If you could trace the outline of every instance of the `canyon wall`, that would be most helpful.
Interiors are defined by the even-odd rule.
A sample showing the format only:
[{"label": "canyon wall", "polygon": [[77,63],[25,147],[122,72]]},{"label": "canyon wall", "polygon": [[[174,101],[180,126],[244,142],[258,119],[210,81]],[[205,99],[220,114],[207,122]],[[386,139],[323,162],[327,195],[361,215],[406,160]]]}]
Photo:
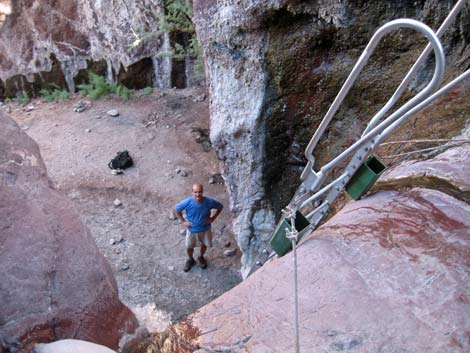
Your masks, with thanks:
[{"label": "canyon wall", "polygon": [[[93,1],[87,0],[19,0],[11,2],[11,13],[5,16],[0,31],[0,97],[16,97],[21,91],[35,97],[39,90],[53,83],[74,92],[75,84],[83,82],[86,78],[84,71],[88,69],[101,75],[106,75],[110,82],[120,82],[131,88],[143,88],[147,86],[166,88],[175,86],[182,87],[195,84],[193,62],[181,64],[165,55],[170,49],[170,35],[160,32],[158,16],[163,12],[163,2],[147,0],[130,1],[126,0],[117,2],[110,0]],[[145,38],[140,45],[134,45],[137,40]]]},{"label": "canyon wall", "polygon": [[[198,36],[205,55],[207,80],[210,90],[211,138],[223,165],[223,173],[231,198],[231,209],[235,216],[235,229],[243,256],[242,274],[246,277],[252,270],[257,261],[264,261],[263,250],[282,208],[288,203],[299,183],[299,176],[306,162],[302,153],[315,130],[371,36],[382,25],[391,20],[405,17],[420,20],[436,30],[447,15],[455,1],[336,1],[306,1],[280,0],[236,1],[194,0],[194,13]],[[387,100],[426,45],[423,36],[411,30],[401,30],[388,35],[381,43],[343,104],[335,119],[314,153],[320,166],[361,136],[366,123]],[[447,104],[448,110],[414,119],[415,125],[402,130],[400,137],[450,137],[465,125],[466,114],[459,115],[460,109],[468,109],[468,103],[462,101],[460,106]],[[469,67],[470,53],[468,25],[470,20],[468,4],[443,38],[449,70],[446,79]],[[410,97],[428,81],[433,68],[431,59],[420,72],[405,96]]]}]

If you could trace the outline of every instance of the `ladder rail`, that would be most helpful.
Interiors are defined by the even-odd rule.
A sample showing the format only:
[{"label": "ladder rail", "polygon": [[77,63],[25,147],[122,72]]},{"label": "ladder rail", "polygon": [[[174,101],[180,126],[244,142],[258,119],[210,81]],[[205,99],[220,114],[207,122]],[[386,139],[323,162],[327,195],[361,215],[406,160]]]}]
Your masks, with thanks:
[{"label": "ladder rail", "polygon": [[[370,121],[363,134],[364,135],[370,131],[383,117],[393,106],[398,100],[415,75],[416,75],[422,64],[424,64],[430,53],[432,48],[431,44],[428,44],[417,60],[407,74],[389,100]],[[460,11],[468,0],[459,0],[452,9],[437,31],[436,35],[439,39],[445,31],[454,21]]]},{"label": "ladder rail", "polygon": [[[313,151],[321,137],[349,91],[380,41],[384,36],[394,30],[402,28],[409,28],[417,30],[425,35],[434,51],[436,58],[445,62],[442,46],[436,34],[426,25],[418,21],[410,19],[399,19],[390,22],[384,25],[377,30],[367,45],[339,92],[310,141],[305,151],[305,155],[308,161],[307,166],[301,176],[301,180],[305,180],[307,175],[313,167],[314,161]],[[439,76],[442,81],[443,71],[438,73],[436,78],[436,71],[431,81],[415,98],[419,97],[421,99],[432,92],[440,83]],[[415,99],[407,106],[408,108],[413,104],[417,104],[420,99]],[[436,64],[437,70],[441,70],[442,67]]]},{"label": "ladder rail", "polygon": [[[441,82],[443,78],[445,67],[445,57],[443,48],[435,33],[426,25],[418,21],[409,19],[399,19],[388,23],[377,30],[356,64],[352,71],[320,125],[311,140],[305,152],[308,162],[301,175],[306,191],[315,192],[320,186],[324,182],[327,172],[369,140],[374,136],[379,133],[396,119],[428,96]],[[356,79],[382,37],[391,31],[400,28],[409,28],[414,29],[424,34],[429,41],[435,55],[435,67],[433,77],[427,86],[379,125],[381,129],[374,129],[365,134],[355,145],[354,149],[346,149],[347,153],[344,152],[321,168],[319,172],[315,172],[313,168],[314,158],[311,150],[316,146],[320,136],[324,131],[347,93]],[[360,146],[355,146],[358,142]],[[369,133],[374,130],[373,134]]]},{"label": "ladder rail", "polygon": [[[404,114],[397,119],[378,136],[374,143],[363,152],[364,157],[361,156],[355,160],[351,160],[346,168],[344,173],[338,178],[313,195],[307,198],[298,208],[302,208],[311,203],[319,199],[325,192],[329,191],[323,202],[314,210],[305,217],[311,221],[313,229],[324,216],[325,212],[322,212],[326,206],[330,205],[340,192],[341,192],[342,188],[337,186],[338,184],[345,185],[352,176],[353,172],[356,168],[356,163],[360,164],[367,156],[367,152],[374,148],[377,145],[402,122],[409,117],[415,114],[437,99],[463,81],[470,78],[470,69],[469,69],[441,88]],[[380,128],[380,125],[369,132],[366,136],[373,134],[374,130]],[[351,150],[356,150],[361,147],[358,143],[357,147],[351,146]]]}]

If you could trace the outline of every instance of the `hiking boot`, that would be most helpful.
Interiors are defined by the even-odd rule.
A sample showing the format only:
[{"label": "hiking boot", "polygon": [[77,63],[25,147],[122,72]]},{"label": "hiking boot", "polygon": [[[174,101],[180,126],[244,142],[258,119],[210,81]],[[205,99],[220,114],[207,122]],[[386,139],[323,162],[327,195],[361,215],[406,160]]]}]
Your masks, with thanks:
[{"label": "hiking boot", "polygon": [[207,266],[207,262],[203,256],[200,256],[198,259],[199,264],[200,268],[205,269]]},{"label": "hiking boot", "polygon": [[193,258],[189,258],[186,262],[184,268],[184,272],[188,272],[192,267],[195,263],[195,260]]}]

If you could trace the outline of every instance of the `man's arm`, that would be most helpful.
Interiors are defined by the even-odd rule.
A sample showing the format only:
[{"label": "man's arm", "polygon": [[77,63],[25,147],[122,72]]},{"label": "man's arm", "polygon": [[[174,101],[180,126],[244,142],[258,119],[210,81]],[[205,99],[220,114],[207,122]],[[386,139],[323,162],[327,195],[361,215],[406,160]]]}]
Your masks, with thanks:
[{"label": "man's arm", "polygon": [[208,222],[208,224],[210,224],[214,222],[215,220],[219,215],[222,211],[223,210],[223,206],[221,203],[220,208],[216,209],[216,211],[213,216],[209,217]]},{"label": "man's arm", "polygon": [[175,210],[175,214],[179,221],[187,228],[191,227],[192,223],[188,221],[183,217],[182,212]]}]

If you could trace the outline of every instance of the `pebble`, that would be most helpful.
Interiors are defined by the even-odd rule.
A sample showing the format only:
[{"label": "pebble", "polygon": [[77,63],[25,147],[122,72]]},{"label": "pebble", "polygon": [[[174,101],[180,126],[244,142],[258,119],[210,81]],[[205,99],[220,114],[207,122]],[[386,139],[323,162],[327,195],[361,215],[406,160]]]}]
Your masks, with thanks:
[{"label": "pebble", "polygon": [[227,257],[228,257],[232,256],[236,254],[236,248],[231,248],[233,249],[228,249],[224,251],[224,255]]},{"label": "pebble", "polygon": [[269,253],[267,249],[263,249],[262,253],[265,255],[268,255]]},{"label": "pebble", "polygon": [[182,170],[179,168],[178,168],[174,171],[178,174],[181,173]]},{"label": "pebble", "polygon": [[95,115],[95,119],[101,119],[101,115],[97,115],[96,117]]},{"label": "pebble", "polygon": [[261,261],[256,261],[256,265],[258,266],[262,266],[263,265]]},{"label": "pebble", "polygon": [[121,169],[112,169],[111,172],[111,174],[116,175],[123,174],[123,170]]},{"label": "pebble", "polygon": [[83,112],[86,109],[87,105],[83,102],[80,102],[74,105],[74,111],[79,113]]},{"label": "pebble", "polygon": [[115,109],[113,109],[108,111],[107,110],[107,115],[112,116],[110,117],[115,117],[119,116],[119,111]]},{"label": "pebble", "polygon": [[185,171],[181,171],[180,174],[182,177],[187,177],[188,173]]},{"label": "pebble", "polygon": [[194,102],[201,102],[205,100],[206,99],[206,95],[204,94],[203,94],[199,96],[194,98],[193,101]]},{"label": "pebble", "polygon": [[174,266],[168,266],[168,270],[171,271],[175,270],[174,269]]},{"label": "pebble", "polygon": [[113,238],[111,238],[110,241],[110,245],[115,245],[116,244],[116,240]]},{"label": "pebble", "polygon": [[186,229],[182,229],[181,231],[180,229],[180,235],[185,235],[186,233]]},{"label": "pebble", "polygon": [[116,248],[114,252],[117,254],[121,254],[121,250],[118,248]]},{"label": "pebble", "polygon": [[125,263],[121,265],[121,269],[124,270],[124,271],[129,269],[130,268],[128,264],[126,263]]},{"label": "pebble", "polygon": [[224,180],[221,174],[219,173],[215,173],[217,174],[214,174],[210,177],[209,182],[211,184],[223,184],[224,182]]},{"label": "pebble", "polygon": [[85,129],[85,132],[90,133],[91,131],[91,129]]},{"label": "pebble", "polygon": [[230,241],[226,241],[228,242],[225,242],[224,246],[226,247],[230,247],[231,246],[231,242]]},{"label": "pebble", "polygon": [[115,207],[116,206],[117,207],[122,205],[122,203],[119,199],[115,199],[113,203]]},{"label": "pebble", "polygon": [[170,220],[176,220],[176,217],[173,212],[171,212],[168,217]]},{"label": "pebble", "polygon": [[35,107],[32,105],[28,106],[25,110],[27,111],[25,112],[30,112],[34,110]]}]

